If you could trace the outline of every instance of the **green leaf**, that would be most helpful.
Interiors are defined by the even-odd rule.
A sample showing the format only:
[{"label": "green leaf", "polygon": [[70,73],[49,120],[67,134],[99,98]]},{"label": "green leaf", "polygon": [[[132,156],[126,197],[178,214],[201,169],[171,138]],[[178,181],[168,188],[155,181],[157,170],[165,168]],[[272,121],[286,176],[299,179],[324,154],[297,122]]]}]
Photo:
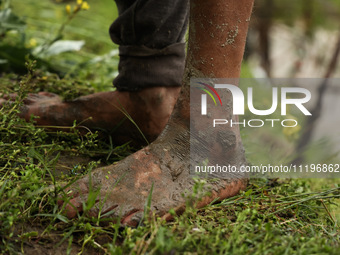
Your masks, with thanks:
[{"label": "green leaf", "polygon": [[[85,43],[83,40],[79,41],[71,40],[60,40],[55,42],[45,50],[43,50],[40,54],[43,56],[50,56],[57,55],[61,53],[72,51],[78,51],[82,48]],[[37,48],[36,47],[35,52],[40,52],[41,50],[41,48]]]},{"label": "green leaf", "polygon": [[36,214],[35,216],[47,217],[51,217],[56,218],[65,223],[68,223],[69,221],[65,216],[58,214]]},{"label": "green leaf", "polygon": [[252,193],[252,191],[254,190],[250,189],[244,193],[245,198],[246,197],[249,197]]},{"label": "green leaf", "polygon": [[6,8],[6,9],[0,11],[0,32],[4,33],[5,32],[12,30],[20,30],[24,29],[25,25],[25,22],[21,20],[18,16],[14,14],[10,8]]},{"label": "green leaf", "polygon": [[88,198],[85,206],[84,211],[88,211],[94,206],[97,201],[97,198],[99,195],[100,190],[95,190],[97,191],[91,190],[90,191],[88,195]]}]

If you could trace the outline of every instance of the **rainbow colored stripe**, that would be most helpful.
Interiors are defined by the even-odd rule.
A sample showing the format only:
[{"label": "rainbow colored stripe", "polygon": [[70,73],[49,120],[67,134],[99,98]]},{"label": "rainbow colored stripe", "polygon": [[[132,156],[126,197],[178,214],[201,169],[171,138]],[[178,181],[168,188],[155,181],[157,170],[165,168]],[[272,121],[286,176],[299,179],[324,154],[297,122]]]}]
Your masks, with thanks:
[{"label": "rainbow colored stripe", "polygon": [[205,86],[205,88],[197,87],[199,89],[205,92],[211,97],[215,104],[216,106],[217,104],[217,103],[213,95],[208,89],[210,89],[217,97],[222,107],[222,102],[220,97],[216,90],[211,86],[207,84],[202,82],[197,82],[200,84],[204,86]]}]

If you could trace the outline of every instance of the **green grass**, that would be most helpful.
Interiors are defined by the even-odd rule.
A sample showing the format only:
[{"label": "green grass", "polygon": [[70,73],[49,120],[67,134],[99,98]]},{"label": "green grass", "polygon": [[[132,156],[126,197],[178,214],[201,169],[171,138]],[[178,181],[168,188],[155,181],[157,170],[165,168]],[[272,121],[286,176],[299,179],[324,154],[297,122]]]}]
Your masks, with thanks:
[{"label": "green grass", "polygon": [[[28,61],[28,70],[26,75],[20,76],[14,73],[4,73],[0,75],[0,92],[18,93],[19,97],[15,102],[0,109],[0,254],[38,253],[57,252],[61,254],[106,254],[282,254],[339,254],[340,214],[339,202],[340,190],[340,181],[331,179],[282,179],[276,180],[252,179],[246,191],[234,197],[198,210],[189,207],[183,215],[168,224],[155,217],[145,219],[139,228],[123,228],[103,218],[95,218],[82,214],[72,220],[67,219],[61,212],[57,204],[57,197],[63,194],[63,187],[70,184],[78,178],[90,172],[99,165],[106,165],[118,161],[134,151],[128,144],[116,148],[111,142],[109,137],[100,137],[95,133],[79,131],[77,122],[65,132],[54,129],[45,129],[34,126],[34,117],[31,122],[25,122],[17,116],[24,97],[29,93],[45,90],[59,94],[66,99],[70,99],[93,92],[111,89],[111,80],[117,70],[118,56],[109,52],[117,47],[111,44],[107,34],[107,28],[116,14],[112,1],[107,0],[98,2],[90,1],[91,10],[79,14],[65,30],[64,39],[87,41],[84,47],[80,52],[63,53],[44,60],[48,63],[52,63],[59,70],[56,74],[43,65],[35,69],[33,61]],[[25,17],[27,24],[25,44],[34,38],[43,44],[59,28],[65,17],[65,4],[54,5],[51,1],[33,1],[13,0],[14,11],[21,17]],[[265,154],[255,155],[251,142],[248,146],[244,136],[248,157],[255,162],[267,160]],[[18,34],[14,33],[6,38],[6,43],[18,44]],[[88,209],[92,206],[97,193],[93,191],[84,206]],[[282,130],[274,130],[282,143],[292,143],[285,140]],[[72,158],[71,162],[66,162],[66,158]]]}]

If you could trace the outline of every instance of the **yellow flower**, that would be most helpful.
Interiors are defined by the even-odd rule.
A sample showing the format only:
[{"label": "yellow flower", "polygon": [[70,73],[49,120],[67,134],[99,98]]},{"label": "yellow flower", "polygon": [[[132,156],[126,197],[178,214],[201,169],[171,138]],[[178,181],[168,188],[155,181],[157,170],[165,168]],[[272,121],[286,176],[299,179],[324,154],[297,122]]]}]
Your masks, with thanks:
[{"label": "yellow flower", "polygon": [[89,5],[86,1],[82,3],[81,8],[81,9],[85,10],[87,10],[91,7]]},{"label": "yellow flower", "polygon": [[33,47],[37,46],[37,42],[36,39],[32,38],[29,40],[29,47]]},{"label": "yellow flower", "polygon": [[67,4],[65,8],[68,15],[69,14],[71,13],[71,7],[68,3],[68,6]]},{"label": "yellow flower", "polygon": [[284,127],[283,129],[283,133],[287,138],[291,138],[297,135],[300,130],[301,130],[301,126],[299,125],[298,125],[294,127]]},{"label": "yellow flower", "polygon": [[77,4],[80,5],[83,3],[83,0],[77,0]]}]

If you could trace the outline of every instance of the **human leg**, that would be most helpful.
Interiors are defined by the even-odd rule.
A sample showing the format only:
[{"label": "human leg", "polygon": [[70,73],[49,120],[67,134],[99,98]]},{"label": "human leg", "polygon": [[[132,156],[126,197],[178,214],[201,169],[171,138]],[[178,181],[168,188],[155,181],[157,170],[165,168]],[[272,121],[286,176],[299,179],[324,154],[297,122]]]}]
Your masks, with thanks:
[{"label": "human leg", "polygon": [[[245,0],[217,1],[191,0],[191,12],[188,55],[186,65],[186,72],[181,93],[171,118],[161,135],[150,145],[114,165],[95,170],[91,175],[91,179],[87,176],[75,183],[70,189],[70,200],[64,205],[68,217],[73,217],[82,210],[91,189],[100,189],[98,200],[96,204],[88,213],[92,215],[104,214],[112,210],[111,216],[121,217],[121,224],[136,225],[141,218],[146,200],[153,185],[151,207],[152,211],[167,218],[170,216],[166,213],[173,207],[178,213],[184,210],[185,200],[181,195],[186,189],[190,192],[194,184],[193,180],[189,173],[189,126],[190,121],[189,98],[189,79],[195,77],[212,77],[235,78],[239,77],[249,20],[251,13],[253,1]],[[195,205],[199,207],[203,206],[216,199],[223,199],[237,194],[239,190],[245,187],[245,182],[242,178],[219,180],[206,186],[210,191],[210,196],[206,197]],[[238,129],[232,129],[237,142],[230,147],[229,156],[243,162],[244,158]],[[238,31],[232,43],[226,44],[229,30],[235,31],[236,26]],[[210,30],[214,36],[207,36],[206,31]],[[227,27],[221,29],[222,24]]]},{"label": "human leg", "polygon": [[[71,101],[64,101],[56,95],[45,92],[29,95],[24,102],[20,115],[28,121],[32,114],[39,117],[36,121],[37,125],[50,126],[72,126],[75,120],[82,125],[94,130],[105,130],[110,133],[114,131],[113,139],[117,142],[125,142],[133,139],[136,144],[145,144],[143,137],[133,123],[136,123],[147,139],[151,142],[160,134],[167,122],[179,94],[184,66],[185,51],[184,36],[186,29],[188,10],[188,0],[169,0],[160,2],[156,0],[140,1],[128,1],[116,0],[119,10],[119,16],[110,29],[111,38],[118,44],[120,53],[119,74],[114,83],[117,89],[113,92],[103,92],[81,97]],[[125,114],[130,115],[134,122],[129,121]],[[4,103],[4,99],[0,99],[0,105]]]}]

